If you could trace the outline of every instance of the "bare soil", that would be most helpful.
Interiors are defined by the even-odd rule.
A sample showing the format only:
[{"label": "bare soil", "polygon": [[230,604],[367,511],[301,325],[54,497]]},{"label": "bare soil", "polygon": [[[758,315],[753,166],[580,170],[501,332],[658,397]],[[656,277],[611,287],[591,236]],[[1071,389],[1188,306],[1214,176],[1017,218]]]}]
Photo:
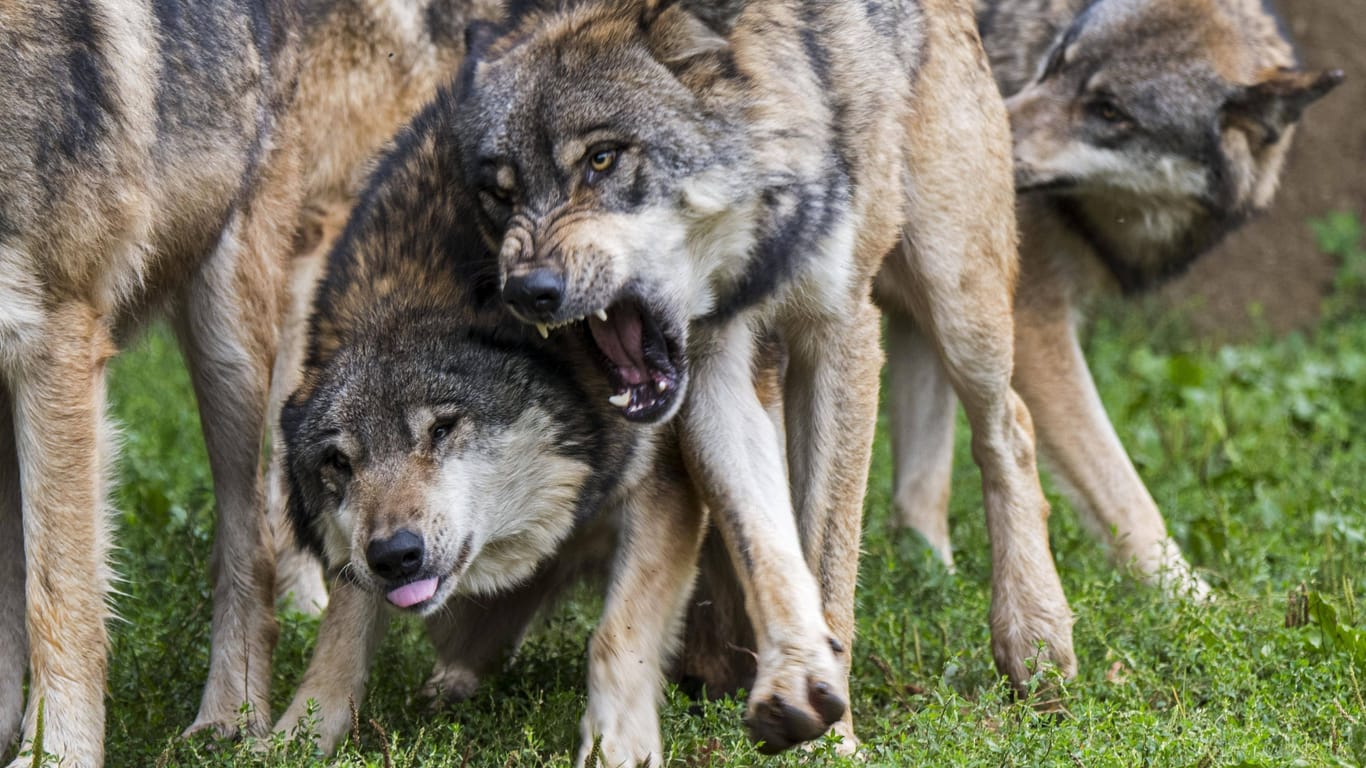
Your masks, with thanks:
[{"label": "bare soil", "polygon": [[[1234,339],[1267,329],[1280,333],[1312,326],[1319,316],[1319,304],[1330,285],[1336,266],[1333,259],[1318,252],[1306,221],[1334,210],[1347,210],[1366,216],[1366,3],[1361,0],[1281,0],[1280,11],[1296,41],[1304,67],[1343,69],[1348,77],[1340,87],[1307,110],[1297,134],[1278,196],[1270,211],[1234,235],[1195,265],[1190,273],[1163,290],[1163,300],[1189,308],[1196,330],[1213,338]],[[1254,312],[1263,319],[1249,323]]]}]

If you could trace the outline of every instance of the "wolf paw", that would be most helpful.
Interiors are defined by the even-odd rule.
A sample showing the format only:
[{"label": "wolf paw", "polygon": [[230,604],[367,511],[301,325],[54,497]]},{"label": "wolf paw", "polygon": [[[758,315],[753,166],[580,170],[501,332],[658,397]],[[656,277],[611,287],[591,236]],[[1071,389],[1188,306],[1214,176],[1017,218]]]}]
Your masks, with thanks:
[{"label": "wolf paw", "polygon": [[819,737],[842,718],[847,708],[840,669],[833,656],[832,649],[838,647],[838,642],[820,643],[818,652],[806,654],[783,653],[783,668],[770,672],[761,661],[759,677],[751,694],[745,721],[752,739],[761,742],[760,751],[767,754],[775,754],[796,745]]},{"label": "wolf paw", "polygon": [[421,690],[421,697],[429,701],[432,709],[439,709],[468,700],[476,691],[480,681],[479,676],[474,672],[460,665],[438,663],[432,674]]}]

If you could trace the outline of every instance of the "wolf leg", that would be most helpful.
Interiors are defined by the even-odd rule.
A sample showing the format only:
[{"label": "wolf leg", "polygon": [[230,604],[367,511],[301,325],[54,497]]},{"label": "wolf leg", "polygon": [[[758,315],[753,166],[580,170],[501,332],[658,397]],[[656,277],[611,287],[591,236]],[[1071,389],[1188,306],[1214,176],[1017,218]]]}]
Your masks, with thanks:
[{"label": "wolf leg", "polygon": [[552,567],[511,591],[491,597],[453,597],[448,604],[426,621],[428,636],[437,654],[437,661],[433,674],[424,687],[423,694],[435,704],[463,701],[473,695],[482,677],[515,653],[538,611],[556,597],[567,580],[564,575]]},{"label": "wolf leg", "polygon": [[[877,416],[879,379],[883,360],[879,340],[879,313],[865,294],[856,304],[822,320],[799,323],[786,334],[790,354],[784,400],[790,482],[806,560],[819,581],[825,620],[837,642],[835,651],[844,674],[836,693],[848,701],[848,675],[855,630],[854,612],[863,506]],[[851,712],[847,711],[835,729],[843,738],[843,748],[852,754],[855,748]]]},{"label": "wolf leg", "polygon": [[676,455],[658,462],[658,468],[648,481],[650,487],[636,492],[623,514],[623,528],[602,617],[590,643],[588,703],[581,725],[582,740],[576,765],[584,767],[597,742],[600,746],[596,765],[663,765],[658,712],[664,668],[679,641],[682,620],[695,573],[700,546],[705,527],[705,513]]},{"label": "wolf leg", "polygon": [[12,406],[5,384],[0,380],[0,756],[4,755],[17,737],[23,713],[23,683],[28,664],[27,634],[24,620],[25,602],[24,554],[19,469],[12,415]]},{"label": "wolf leg", "polygon": [[843,669],[831,646],[837,644],[824,619],[818,585],[805,561],[790,498],[782,447],[775,426],[756,394],[752,378],[754,336],[743,318],[721,328],[696,332],[692,345],[696,352],[692,387],[683,413],[682,440],[689,470],[698,484],[728,547],[746,597],[746,607],[755,631],[758,656],[756,680],[749,699],[746,720],[753,737],[764,742],[765,751],[778,751],[817,737],[845,714]]},{"label": "wolf leg", "polygon": [[1031,417],[1010,384],[1013,361],[1013,288],[1018,264],[1010,128],[977,37],[970,10],[933,1],[926,8],[929,54],[920,77],[915,108],[906,126],[908,172],[916,185],[906,197],[906,238],[888,257],[878,281],[900,295],[899,308],[910,312],[929,338],[933,339],[972,429],[972,453],[981,470],[988,528],[993,558],[992,644],[997,666],[1022,691],[1032,674],[1031,660],[1051,660],[1064,675],[1073,675],[1076,665],[1071,636],[1072,618],[1051,556],[1046,522],[1048,507],[1039,484]]},{"label": "wolf leg", "polygon": [[[42,347],[20,361],[10,380],[20,482],[25,570],[26,626],[29,643],[30,683],[23,730],[25,747],[31,747],[41,712],[44,752],[66,766],[82,768],[102,764],[108,639],[105,621],[110,612],[106,601],[112,574],[107,559],[111,536],[106,515],[107,480],[113,452],[112,430],[104,414],[106,360],[115,352],[105,317],[84,303],[70,302],[49,309]],[[32,760],[19,760],[12,765],[25,765]]]},{"label": "wolf leg", "polygon": [[310,663],[288,708],[274,728],[278,732],[297,737],[305,735],[316,738],[319,748],[330,754],[341,742],[350,727],[352,706],[361,707],[371,663],[389,621],[378,597],[359,588],[344,579],[335,579],[332,584],[329,603],[318,630],[317,641]]},{"label": "wolf leg", "polygon": [[284,466],[283,437],[280,433],[278,416],[285,401],[298,385],[307,348],[308,321],[317,282],[333,238],[326,237],[305,253],[295,254],[290,263],[289,306],[282,327],[279,346],[273,369],[268,410],[272,449],[266,484],[268,519],[274,545],[276,568],[275,596],[278,602],[291,604],[295,610],[308,615],[319,615],[327,605],[327,595],[323,580],[322,568],[316,557],[298,545],[287,517],[288,486]]},{"label": "wolf leg", "polygon": [[[1193,570],[1167,532],[1163,518],[1124,449],[1107,416],[1078,343],[1070,309],[1063,301],[1042,303],[1036,296],[1023,294],[1017,306],[1014,383],[1032,413],[1044,457],[1055,470],[1075,507],[1090,527],[1108,540],[1118,564],[1133,567],[1141,577],[1166,589],[1171,594],[1206,599],[1210,588]],[[1022,288],[1029,288],[1027,272]]]},{"label": "wolf leg", "polygon": [[279,256],[253,246],[247,236],[248,218],[239,214],[230,221],[220,242],[187,287],[177,317],[177,328],[195,389],[214,486],[218,517],[211,563],[213,591],[212,645],[209,674],[198,715],[186,734],[210,729],[219,735],[236,735],[243,703],[250,704],[244,727],[249,735],[261,735],[268,731],[271,656],[278,631],[273,610],[275,562],[265,510],[260,464],[271,368],[274,360],[278,330],[280,272],[270,260]]},{"label": "wolf leg", "polygon": [[891,447],[894,466],[894,525],[909,527],[923,537],[950,571],[954,568],[948,520],[954,441],[956,400],[934,343],[926,337],[911,317],[900,311],[889,311],[887,315],[888,389]]}]

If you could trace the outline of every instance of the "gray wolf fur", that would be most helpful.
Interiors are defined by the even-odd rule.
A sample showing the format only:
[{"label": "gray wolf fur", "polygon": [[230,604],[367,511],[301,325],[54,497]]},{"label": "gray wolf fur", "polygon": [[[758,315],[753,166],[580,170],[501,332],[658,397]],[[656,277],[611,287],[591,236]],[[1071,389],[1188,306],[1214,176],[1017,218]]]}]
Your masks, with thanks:
[{"label": "gray wolf fur", "polygon": [[[1270,204],[1301,111],[1340,82],[1342,73],[1301,71],[1279,21],[1260,0],[994,0],[977,4],[983,39],[1012,119],[1023,271],[1016,298],[1014,383],[1034,417],[1043,452],[1082,518],[1108,543],[1117,562],[1173,592],[1203,598],[1210,589],[1183,558],[1105,414],[1078,344],[1077,327],[1098,294],[1138,294],[1179,273],[1227,233]],[[946,517],[952,452],[953,394],[937,356],[893,313],[888,323],[896,505],[899,521],[921,532],[946,564],[952,562]]]},{"label": "gray wolf fur", "polygon": [[0,746],[31,745],[40,708],[44,715],[44,751],[66,766],[94,767],[102,761],[111,535],[106,499],[117,438],[103,404],[106,364],[126,338],[158,310],[170,315],[189,364],[204,428],[220,517],[213,552],[213,652],[206,688],[192,730],[236,731],[243,704],[249,732],[267,730],[270,654],[277,630],[270,607],[273,570],[258,469],[283,282],[277,258],[286,252],[298,204],[297,133],[289,118],[297,71],[297,23],[288,4],[252,0],[225,2],[80,0],[67,3],[10,2],[0,5],[0,218],[0,575]]},{"label": "gray wolf fur", "polygon": [[[753,735],[775,750],[818,736],[833,723],[848,750],[855,744],[846,704],[861,515],[877,402],[879,317],[870,297],[877,272],[879,300],[916,319],[921,339],[940,353],[968,413],[983,480],[994,554],[993,650],[1000,668],[1021,687],[1039,656],[1072,674],[1071,617],[1050,555],[1028,412],[1010,387],[1015,239],[1008,124],[979,43],[971,7],[953,0],[826,3],[798,0],[702,3],[587,0],[513,10],[503,28],[473,25],[456,127],[488,246],[498,253],[502,296],[520,318],[564,345],[590,340],[613,387],[612,401],[627,420],[656,424],[677,414],[683,454],[728,548],[757,638],[757,673],[746,716]],[[787,349],[780,423],[775,423],[752,387],[756,339],[774,333]]]},{"label": "gray wolf fur", "polygon": [[[307,118],[300,121],[304,200],[290,260],[290,299],[272,382],[270,414],[278,414],[283,401],[299,384],[298,375],[305,352],[307,313],[325,257],[346,219],[376,154],[435,94],[438,86],[452,79],[463,54],[465,26],[471,18],[496,18],[502,9],[498,0],[304,0],[300,11],[304,40],[295,110]],[[277,596],[291,601],[296,609],[313,614],[326,605],[327,598],[316,559],[296,546],[284,514],[287,489],[278,453],[272,457],[267,485],[270,519],[276,548]]]},{"label": "gray wolf fur", "polygon": [[316,701],[316,733],[324,749],[332,750],[350,728],[350,701],[361,701],[373,654],[392,609],[424,618],[440,660],[427,692],[445,699],[466,698],[486,671],[515,648],[533,615],[565,579],[590,563],[607,561],[603,544],[619,536],[602,619],[590,643],[589,690],[580,765],[600,735],[604,765],[662,762],[657,710],[664,664],[675,642],[694,574],[705,515],[687,480],[670,428],[629,426],[608,401],[612,393],[586,342],[548,341],[508,314],[500,299],[497,261],[473,225],[476,203],[462,185],[461,159],[449,135],[456,100],[444,92],[405,129],[377,169],[323,269],[310,320],[301,383],[281,411],[289,515],[297,537],[326,562],[332,590],[312,661],[277,730],[293,733]]}]

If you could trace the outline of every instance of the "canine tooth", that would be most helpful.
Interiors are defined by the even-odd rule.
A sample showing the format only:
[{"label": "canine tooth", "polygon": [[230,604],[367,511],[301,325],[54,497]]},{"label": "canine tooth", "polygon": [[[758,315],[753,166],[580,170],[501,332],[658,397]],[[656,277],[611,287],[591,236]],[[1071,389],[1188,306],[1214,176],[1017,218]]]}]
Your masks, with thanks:
[{"label": "canine tooth", "polygon": [[608,318],[607,311],[603,308],[599,308],[594,312],[594,316],[598,319],[603,322],[607,322]]},{"label": "canine tooth", "polygon": [[547,325],[543,323],[535,323],[536,327],[540,335],[543,339],[547,339],[549,335],[549,329]]},{"label": "canine tooth", "polygon": [[657,392],[661,393],[665,391],[670,387],[667,381],[661,379],[656,382],[656,386]]},{"label": "canine tooth", "polygon": [[575,320],[576,323],[581,322],[585,320],[585,316],[578,316]]},{"label": "canine tooth", "polygon": [[625,408],[630,404],[631,396],[629,391],[623,391],[608,398],[609,402],[613,405],[620,408]]}]

